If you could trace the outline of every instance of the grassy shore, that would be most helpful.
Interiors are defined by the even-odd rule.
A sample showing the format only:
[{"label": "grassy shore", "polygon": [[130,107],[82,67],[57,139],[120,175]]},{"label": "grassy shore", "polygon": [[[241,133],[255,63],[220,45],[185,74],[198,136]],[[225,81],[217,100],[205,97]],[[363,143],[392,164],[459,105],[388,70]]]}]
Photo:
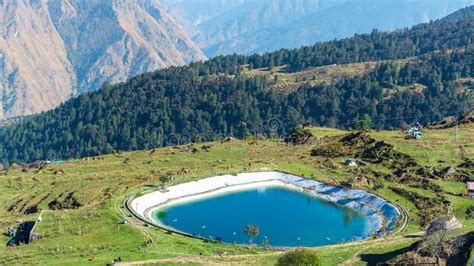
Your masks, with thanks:
[{"label": "grassy shore", "polygon": [[[323,145],[331,139],[349,133],[341,130],[312,128],[317,140],[311,145],[288,146],[279,140],[267,140],[249,139],[161,148],[154,151],[137,151],[89,158],[48,165],[42,169],[24,170],[20,167],[14,168],[0,178],[0,230],[5,231],[8,226],[17,226],[19,221],[35,219],[38,215],[35,211],[44,210],[43,219],[35,230],[43,233],[43,238],[30,244],[11,248],[1,245],[0,250],[0,264],[52,264],[71,265],[92,264],[103,265],[118,257],[125,261],[145,261],[149,263],[192,264],[232,263],[241,264],[273,264],[282,252],[207,242],[171,234],[148,227],[128,216],[122,205],[125,196],[159,187],[159,175],[169,174],[176,177],[169,185],[180,183],[219,174],[256,170],[264,168],[289,172],[300,176],[330,183],[348,182],[356,176],[390,173],[393,169],[383,164],[367,164],[354,169],[343,166],[345,156],[329,157],[311,156],[310,152],[314,147]],[[428,197],[436,198],[440,194],[430,189],[415,187],[411,184],[387,180],[384,186],[375,192],[388,199],[399,203],[408,210],[410,219],[407,227],[397,235],[381,239],[316,248],[325,265],[334,265],[344,262],[359,265],[381,261],[400,253],[418,238],[423,229],[420,224],[422,213],[415,203],[393,191],[393,186]],[[403,132],[395,131],[370,132],[369,136],[393,145],[394,150],[412,157],[422,167],[433,167],[438,170],[451,165],[457,166],[468,158],[474,161],[474,126],[462,126],[459,131],[458,142],[454,141],[454,129],[425,130],[421,141],[406,139]],[[465,214],[467,207],[473,204],[473,200],[461,197],[465,184],[458,180],[444,178],[433,180],[442,190],[443,196],[451,202],[452,212],[464,224],[463,233],[474,230],[474,220],[467,220]],[[375,186],[360,184],[361,188],[372,191]],[[128,225],[120,224],[124,217],[131,221]],[[0,236],[0,241],[7,242],[8,237]]]}]

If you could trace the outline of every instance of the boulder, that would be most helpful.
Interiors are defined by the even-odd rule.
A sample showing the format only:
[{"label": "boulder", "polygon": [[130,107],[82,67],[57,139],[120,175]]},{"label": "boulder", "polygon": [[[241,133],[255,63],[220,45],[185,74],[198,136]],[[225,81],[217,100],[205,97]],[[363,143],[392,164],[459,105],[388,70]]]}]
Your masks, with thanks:
[{"label": "boulder", "polygon": [[444,169],[444,174],[447,175],[452,175],[456,173],[456,171],[455,167],[451,166]]},{"label": "boulder", "polygon": [[448,216],[442,217],[434,221],[428,229],[426,234],[432,234],[438,231],[443,230],[449,231],[462,228],[462,224],[453,214],[452,216]]},{"label": "boulder", "polygon": [[369,186],[369,180],[368,182],[367,178],[363,177],[358,177],[356,178],[357,180],[358,185],[363,186]]}]

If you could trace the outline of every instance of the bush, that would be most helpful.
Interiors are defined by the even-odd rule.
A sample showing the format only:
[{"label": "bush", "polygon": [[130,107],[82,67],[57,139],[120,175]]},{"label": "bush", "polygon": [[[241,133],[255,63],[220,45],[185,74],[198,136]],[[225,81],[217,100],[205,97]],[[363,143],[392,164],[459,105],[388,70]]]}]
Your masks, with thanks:
[{"label": "bush", "polygon": [[474,219],[474,205],[472,205],[468,207],[466,211],[466,219],[469,220]]},{"label": "bush", "polygon": [[383,179],[379,179],[374,183],[374,187],[372,187],[376,190],[379,190],[384,188],[385,187],[385,183]]},{"label": "bush", "polygon": [[322,265],[318,256],[316,252],[306,249],[296,249],[286,253],[278,259],[277,264],[275,265],[280,266],[317,266]]}]

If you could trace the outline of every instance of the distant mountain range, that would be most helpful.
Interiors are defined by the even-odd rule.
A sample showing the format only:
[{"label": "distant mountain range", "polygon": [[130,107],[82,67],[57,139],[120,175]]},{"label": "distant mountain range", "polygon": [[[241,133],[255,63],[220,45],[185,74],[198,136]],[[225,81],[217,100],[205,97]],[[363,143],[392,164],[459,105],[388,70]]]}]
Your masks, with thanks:
[{"label": "distant mountain range", "polygon": [[94,1],[72,0],[44,1],[22,0],[0,0],[0,21],[2,38],[0,42],[0,121],[20,116],[37,113],[51,109],[75,95],[97,89],[105,82],[116,83],[142,73],[174,65],[184,65],[192,61],[204,60],[217,55],[262,53],[282,48],[294,48],[336,38],[345,38],[357,33],[368,33],[374,28],[382,30],[392,30],[439,18],[467,5],[474,4],[474,0],[108,0]]},{"label": "distant mountain range", "polygon": [[440,18],[461,8],[474,4],[474,0],[230,0],[160,0],[171,14],[183,21],[194,42],[201,48],[208,57],[225,54],[247,54],[267,52],[282,48],[295,48],[317,42],[348,37],[358,33],[367,33],[376,28],[384,31],[407,27],[417,24]]},{"label": "distant mountain range", "polygon": [[118,82],[141,73],[173,65],[183,65],[192,61],[206,58],[189,37],[183,27],[164,11],[157,1],[112,0],[96,1],[68,0],[48,1],[5,0],[0,2],[0,19],[2,39],[0,41],[0,93],[1,97],[0,120],[16,116],[30,114],[48,110],[67,100],[70,96],[99,88],[103,82]]}]

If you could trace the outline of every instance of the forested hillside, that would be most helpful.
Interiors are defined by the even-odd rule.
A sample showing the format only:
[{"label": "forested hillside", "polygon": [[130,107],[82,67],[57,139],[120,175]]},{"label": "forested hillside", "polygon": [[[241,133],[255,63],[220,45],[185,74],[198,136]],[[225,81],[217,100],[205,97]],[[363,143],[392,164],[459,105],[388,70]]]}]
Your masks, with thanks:
[{"label": "forested hillside", "polygon": [[[54,110],[0,129],[0,157],[4,164],[15,162],[29,162],[41,159],[58,159],[108,153],[118,150],[146,149],[163,145],[173,145],[199,139],[214,139],[229,135],[241,137],[250,134],[284,134],[291,127],[304,122],[322,126],[351,127],[355,121],[365,116],[371,118],[374,128],[385,128],[398,127],[414,122],[426,123],[440,119],[447,115],[459,115],[473,108],[472,90],[474,62],[474,48],[472,44],[474,21],[471,8],[458,12],[460,19],[453,19],[454,14],[447,20],[417,26],[412,29],[386,33],[374,31],[371,35],[359,35],[348,39],[323,43],[292,50],[283,50],[263,55],[218,57],[206,62],[193,63],[186,67],[174,67],[138,76],[125,83],[112,86],[106,85],[99,91],[85,94],[69,101]],[[245,65],[251,68],[270,68],[284,64],[289,71],[296,71],[318,66],[384,60],[375,69],[360,76],[346,78],[336,83],[313,86],[305,85],[294,91],[284,93],[268,90],[268,82],[264,76],[248,77],[241,72]],[[418,57],[405,63],[395,60],[414,56]]]},{"label": "forested hillside", "polygon": [[474,29],[474,7],[470,7],[461,10],[443,19],[430,23],[417,25],[410,29],[405,29],[392,32],[382,32],[375,30],[370,34],[356,35],[351,38],[321,43],[296,49],[281,49],[277,51],[261,55],[257,54],[248,57],[236,56],[217,57],[205,63],[204,68],[212,73],[217,72],[233,73],[238,71],[238,65],[247,63],[252,68],[268,67],[288,64],[288,68],[294,71],[302,70],[311,67],[334,64],[343,64],[366,61],[389,60],[421,55],[429,52],[467,46],[473,43]]}]

